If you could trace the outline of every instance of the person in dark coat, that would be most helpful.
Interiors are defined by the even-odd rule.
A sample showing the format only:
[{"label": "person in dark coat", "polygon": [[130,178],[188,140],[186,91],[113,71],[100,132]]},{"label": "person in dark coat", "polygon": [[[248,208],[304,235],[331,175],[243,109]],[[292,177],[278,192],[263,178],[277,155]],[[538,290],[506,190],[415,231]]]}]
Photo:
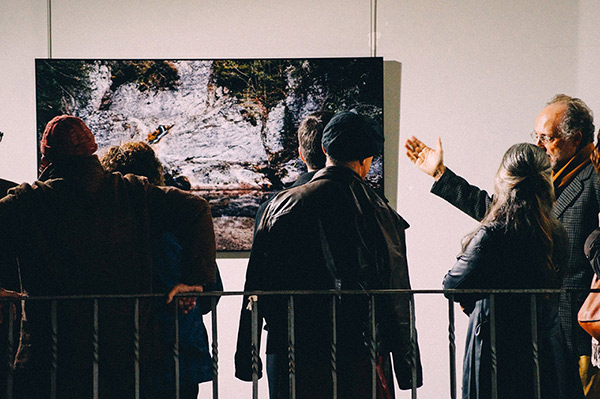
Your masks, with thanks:
[{"label": "person in dark coat", "polygon": [[[209,349],[207,332],[203,322],[203,315],[209,313],[213,307],[211,297],[186,297],[179,300],[178,320],[179,370],[180,379],[179,394],[180,399],[196,399],[199,392],[199,384],[213,379],[213,364]],[[101,158],[102,165],[108,172],[118,172],[125,175],[130,173],[148,178],[150,183],[159,186],[165,186],[164,170],[152,147],[144,142],[127,142],[117,146],[111,146]],[[153,367],[155,372],[154,383],[156,397],[167,399],[175,397],[175,366],[172,352],[174,343],[175,331],[174,309],[161,298],[155,305],[158,319],[158,332],[160,340],[162,357]],[[153,258],[153,291],[157,293],[168,293],[176,284],[181,283],[181,254],[182,248],[176,236],[170,232],[165,232],[161,235],[153,238],[152,248]],[[202,291],[223,291],[223,284],[217,267],[216,274],[216,282],[204,286]]]},{"label": "person in dark coat", "polygon": [[[335,115],[324,129],[322,143],[327,156],[327,167],[317,172],[309,183],[279,193],[268,205],[257,229],[246,277],[245,290],[362,290],[392,288],[410,288],[406,256],[405,233],[408,224],[363,180],[369,170],[373,156],[381,151],[383,139],[379,126],[367,117],[351,112],[342,112]],[[295,391],[298,398],[332,398],[334,386],[332,378],[333,300],[335,304],[337,393],[339,398],[369,398],[375,389],[379,398],[394,396],[394,385],[391,376],[390,352],[393,356],[393,365],[399,386],[403,389],[421,385],[421,370],[415,329],[410,324],[410,296],[398,294],[377,296],[374,327],[369,316],[369,295],[298,295],[294,297],[295,375]],[[269,329],[266,354],[277,354],[283,358],[288,352],[288,302],[285,296],[262,296],[257,302],[264,315]],[[375,350],[376,386],[371,385],[373,368],[370,347]],[[281,389],[278,398],[288,398],[288,389]]]},{"label": "person in dark coat", "polygon": [[[215,242],[209,205],[204,199],[178,189],[153,186],[145,178],[104,171],[95,153],[97,147],[93,134],[80,118],[62,114],[48,122],[40,145],[44,168],[38,181],[16,187],[0,201],[0,253],[2,257],[16,257],[19,262],[23,289],[32,297],[88,295],[143,295],[152,293],[152,238],[168,231],[176,235],[182,247],[181,261],[182,281],[166,296],[170,301],[178,292],[201,291],[203,286],[215,281]],[[151,368],[157,354],[156,323],[151,300],[141,298],[137,307],[132,299],[99,299],[96,305],[92,300],[27,301],[26,329],[16,361],[15,388],[17,398],[47,398],[53,389],[59,398],[90,398],[97,391],[100,398],[133,397],[138,389],[142,398],[152,398]],[[4,284],[6,270],[1,270],[0,279]]]},{"label": "person in dark coat", "polygon": [[[590,363],[591,346],[590,337],[577,323],[577,314],[587,295],[585,291],[591,285],[593,270],[583,251],[585,240],[598,225],[600,208],[600,181],[595,173],[590,157],[594,149],[594,128],[592,112],[582,100],[558,93],[537,116],[532,136],[536,144],[545,151],[551,163],[556,199],[552,213],[565,227],[569,240],[569,258],[563,274],[561,298],[559,304],[559,315],[571,355],[579,360],[581,381],[587,397],[594,398],[600,397],[600,369]],[[440,138],[434,150],[415,138],[406,140],[407,156],[423,171],[436,179],[430,190],[470,216],[479,221],[484,217],[492,201],[488,193],[470,184],[444,165]]]},{"label": "person in dark coat", "polygon": [[[586,257],[589,261],[596,276],[600,276],[600,228],[596,228],[587,238],[584,245],[584,252]],[[591,338],[592,346],[591,363],[596,368],[600,368],[600,342],[593,337]],[[600,172],[600,141],[597,136],[595,148],[590,159],[598,175]],[[600,130],[597,135],[600,137]]]},{"label": "person in dark coat", "polygon": [[[297,187],[309,182],[317,171],[325,167],[325,156],[321,144],[323,130],[334,114],[325,110],[311,114],[302,120],[298,128],[298,152],[307,169],[293,184],[290,188]],[[256,297],[244,297],[241,310],[235,357],[235,376],[244,381],[252,381],[252,345],[251,314],[247,309],[251,309],[250,300],[256,300]],[[283,374],[287,375],[287,355],[281,359],[276,353],[267,354],[267,369],[269,385],[269,395],[273,398],[278,397],[278,392],[282,390],[287,391],[287,383],[281,383]],[[273,198],[272,197],[259,206],[255,219],[255,233],[258,228],[264,212],[267,206]],[[260,343],[263,317],[260,313],[258,321],[257,336]],[[258,363],[255,368],[259,379],[262,375],[262,364]]]},{"label": "person in dark coat", "polygon": [[[444,289],[555,289],[561,287],[561,274],[567,262],[567,235],[561,224],[551,213],[554,198],[550,164],[544,152],[532,144],[523,143],[512,146],[505,154],[495,180],[495,195],[489,211],[477,230],[465,238],[462,253],[444,279]],[[457,294],[453,298],[458,301],[469,315],[469,322],[463,367],[462,399],[481,399],[492,398],[492,392],[497,389],[497,398],[536,398],[536,388],[540,388],[541,398],[553,398],[570,399],[583,398],[583,391],[578,378],[577,365],[570,356],[558,317],[558,295],[537,295],[536,338],[532,335],[532,300],[530,295],[508,294],[495,295],[494,320],[492,321],[490,299],[487,295]],[[538,340],[539,369],[534,368],[534,339]],[[497,358],[497,380],[492,377],[492,358]],[[495,353],[491,347],[492,328],[495,332]]]}]

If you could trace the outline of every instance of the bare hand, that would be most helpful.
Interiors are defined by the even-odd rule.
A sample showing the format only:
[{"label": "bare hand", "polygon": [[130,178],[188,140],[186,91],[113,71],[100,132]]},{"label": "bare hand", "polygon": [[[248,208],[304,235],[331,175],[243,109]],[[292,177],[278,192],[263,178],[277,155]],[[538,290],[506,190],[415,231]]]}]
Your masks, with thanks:
[{"label": "bare hand", "polygon": [[190,311],[195,308],[197,300],[197,298],[195,297],[184,297],[178,299],[178,306],[182,313],[186,314]]},{"label": "bare hand", "polygon": [[406,154],[411,161],[422,171],[438,180],[443,174],[445,170],[445,167],[443,163],[443,151],[440,137],[437,138],[435,151],[413,136],[405,141]]},{"label": "bare hand", "polygon": [[21,299],[28,296],[26,293],[20,293],[15,291],[7,290],[3,288],[0,287],[0,298],[6,298]]},{"label": "bare hand", "polygon": [[248,303],[246,307],[247,310],[251,311],[253,307],[253,303],[258,301],[258,296],[256,295],[252,295],[248,297]]},{"label": "bare hand", "polygon": [[[181,283],[174,286],[167,296],[167,303],[171,303],[175,295],[182,293],[195,292],[203,292],[203,286],[199,285],[195,286],[191,286]],[[196,297],[186,297],[178,299],[178,305],[180,309],[183,313],[187,313],[196,306]]]}]

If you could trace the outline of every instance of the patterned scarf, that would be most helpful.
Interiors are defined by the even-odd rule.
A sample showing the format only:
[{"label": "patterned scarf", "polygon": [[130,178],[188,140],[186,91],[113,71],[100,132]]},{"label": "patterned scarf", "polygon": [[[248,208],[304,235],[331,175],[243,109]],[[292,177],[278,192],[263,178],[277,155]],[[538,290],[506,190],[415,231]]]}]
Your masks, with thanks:
[{"label": "patterned scarf", "polygon": [[591,162],[590,157],[595,147],[593,143],[589,143],[571,158],[563,168],[562,168],[556,173],[552,177],[555,190],[556,199],[564,189],[574,179],[577,174]]}]

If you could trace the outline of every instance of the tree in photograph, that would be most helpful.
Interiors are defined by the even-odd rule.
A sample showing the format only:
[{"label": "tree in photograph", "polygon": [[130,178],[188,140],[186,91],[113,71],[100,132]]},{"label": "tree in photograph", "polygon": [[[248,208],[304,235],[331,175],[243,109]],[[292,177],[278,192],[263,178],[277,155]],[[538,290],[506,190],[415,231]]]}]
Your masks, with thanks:
[{"label": "tree in photograph", "polygon": [[40,59],[36,61],[36,83],[37,105],[37,124],[38,140],[40,139],[46,124],[55,116],[63,114],[71,114],[77,105],[85,105],[90,91],[89,82],[88,78],[91,65],[87,61],[81,60],[48,60]]}]

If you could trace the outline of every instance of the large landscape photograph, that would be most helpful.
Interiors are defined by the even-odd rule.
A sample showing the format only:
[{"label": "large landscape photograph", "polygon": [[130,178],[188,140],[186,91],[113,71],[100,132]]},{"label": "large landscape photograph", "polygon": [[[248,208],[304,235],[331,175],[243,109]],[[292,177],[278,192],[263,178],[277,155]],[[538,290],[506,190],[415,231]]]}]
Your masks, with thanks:
[{"label": "large landscape photograph", "polygon": [[[38,142],[48,121],[58,114],[71,114],[82,118],[94,133],[101,155],[111,146],[130,141],[143,141],[150,144],[165,168],[168,184],[183,186],[204,197],[211,203],[219,251],[247,251],[251,248],[255,213],[261,203],[278,191],[290,185],[306,170],[298,155],[296,129],[303,118],[314,112],[355,110],[383,122],[383,59],[366,58],[168,60],[124,60],[36,59],[36,94]],[[379,157],[374,160],[368,180],[378,190],[382,190],[383,176],[383,159]]]}]

